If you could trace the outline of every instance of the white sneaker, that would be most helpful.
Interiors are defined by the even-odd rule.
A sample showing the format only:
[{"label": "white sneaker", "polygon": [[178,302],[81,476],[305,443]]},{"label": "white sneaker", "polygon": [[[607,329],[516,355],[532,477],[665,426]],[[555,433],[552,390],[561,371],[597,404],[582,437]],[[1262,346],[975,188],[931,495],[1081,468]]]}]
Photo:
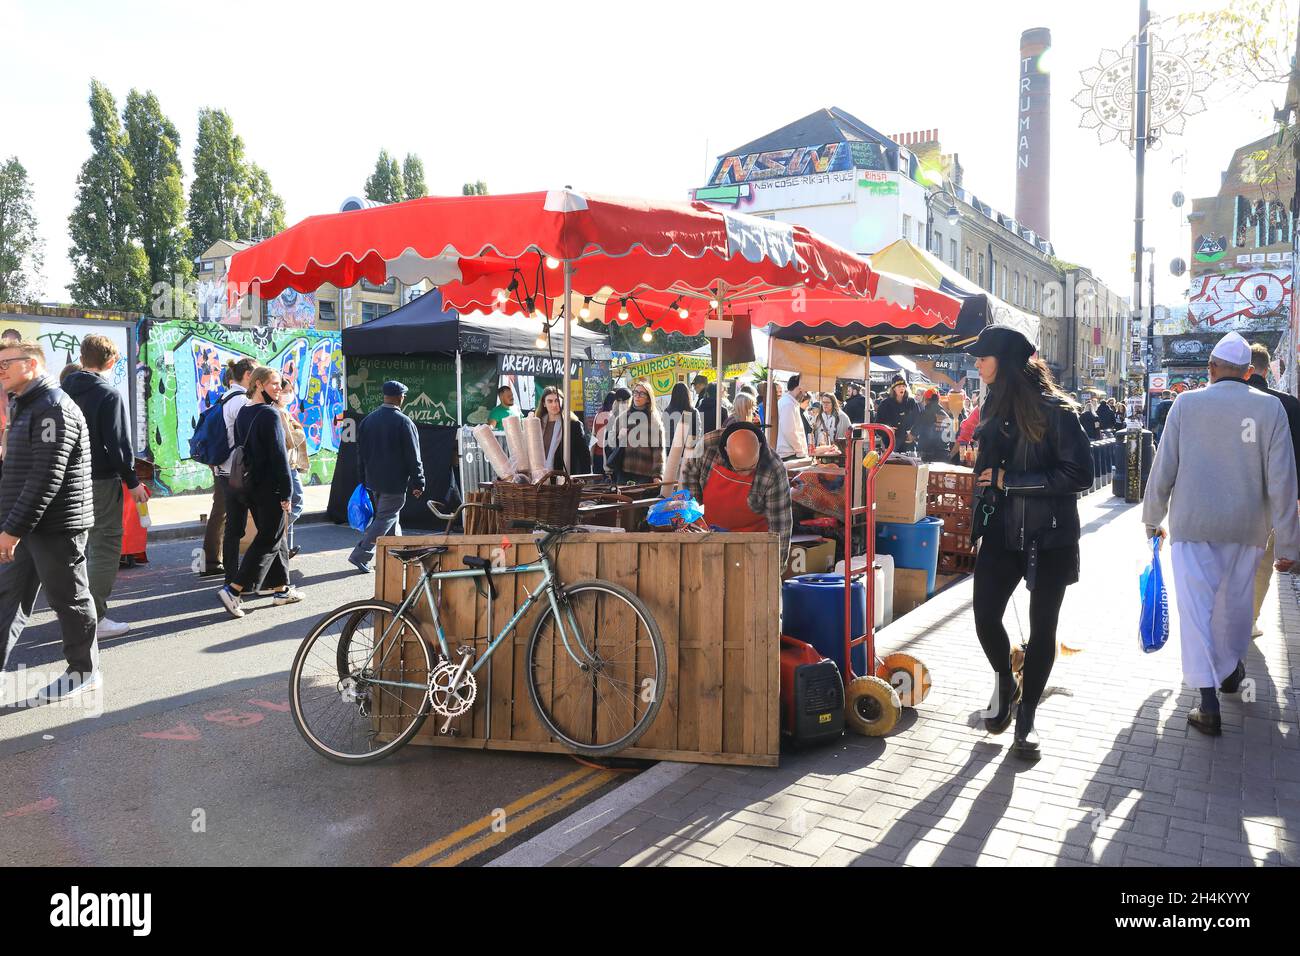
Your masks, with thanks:
[{"label": "white sneaker", "polygon": [[112,638],[125,635],[129,632],[130,628],[128,624],[114,621],[106,617],[98,622],[96,634],[97,638]]},{"label": "white sneaker", "polygon": [[218,595],[221,601],[227,610],[233,617],[240,618],[244,617],[246,612],[241,608],[241,596],[228,586],[224,586],[218,591]]},{"label": "white sneaker", "polygon": [[290,587],[289,589],[276,593],[273,600],[274,606],[281,606],[299,602],[303,600],[304,596],[302,592],[296,588]]},{"label": "white sneaker", "polygon": [[67,700],[75,697],[86,691],[97,690],[100,685],[100,673],[97,669],[87,674],[80,673],[69,670],[52,682],[46,687],[37,693],[36,700],[46,703],[61,700]]}]

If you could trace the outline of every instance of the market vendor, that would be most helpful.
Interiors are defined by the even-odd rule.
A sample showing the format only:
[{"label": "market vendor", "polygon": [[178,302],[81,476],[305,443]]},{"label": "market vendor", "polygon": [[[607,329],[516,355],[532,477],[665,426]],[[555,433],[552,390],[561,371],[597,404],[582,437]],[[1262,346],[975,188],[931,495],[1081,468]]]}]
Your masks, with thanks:
[{"label": "market vendor", "polygon": [[774,532],[779,534],[782,564],[787,560],[793,523],[789,481],[786,468],[767,444],[760,427],[749,422],[735,422],[723,429],[712,431],[703,437],[698,453],[684,461],[683,485],[704,507],[704,519],[712,528],[734,532]]},{"label": "market vendor", "polygon": [[489,414],[489,421],[495,430],[501,430],[505,419],[509,417],[521,417],[520,411],[516,403],[512,388],[507,385],[498,388],[498,403]]}]

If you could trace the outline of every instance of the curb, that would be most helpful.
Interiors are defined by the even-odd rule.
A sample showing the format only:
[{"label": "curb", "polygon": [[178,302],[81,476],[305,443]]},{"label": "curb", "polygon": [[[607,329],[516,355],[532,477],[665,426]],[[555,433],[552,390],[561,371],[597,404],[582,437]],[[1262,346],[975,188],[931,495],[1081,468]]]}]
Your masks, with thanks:
[{"label": "curb", "polygon": [[[207,527],[204,523],[195,522],[179,525],[171,525],[156,529],[152,528],[148,529],[147,541],[162,541],[179,540],[189,538],[200,538],[204,536]],[[294,525],[300,526],[307,524],[322,524],[331,522],[326,512],[310,513],[305,513],[298,518]]]},{"label": "curb", "polygon": [[664,761],[659,763],[539,834],[484,865],[490,867],[520,866],[527,867],[543,866],[575,846],[605,826],[700,766],[700,764]]}]

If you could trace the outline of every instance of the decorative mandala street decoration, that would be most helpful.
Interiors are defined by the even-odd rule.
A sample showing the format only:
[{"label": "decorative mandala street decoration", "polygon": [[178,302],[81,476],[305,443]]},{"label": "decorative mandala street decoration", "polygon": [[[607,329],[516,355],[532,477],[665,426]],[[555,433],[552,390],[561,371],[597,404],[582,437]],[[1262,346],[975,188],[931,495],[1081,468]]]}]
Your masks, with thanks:
[{"label": "decorative mandala street decoration", "polygon": [[[1081,128],[1096,129],[1102,144],[1118,140],[1131,149],[1135,144],[1136,68],[1136,39],[1130,39],[1120,51],[1104,50],[1099,57],[1098,66],[1080,71],[1085,87],[1072,101],[1084,110]],[[1149,108],[1149,146],[1158,147],[1162,134],[1178,135],[1184,131],[1186,116],[1202,112],[1207,107],[1201,94],[1210,86],[1210,74],[1197,71],[1188,60],[1184,38],[1179,38],[1167,44],[1152,33],[1150,37],[1151,66]]]}]

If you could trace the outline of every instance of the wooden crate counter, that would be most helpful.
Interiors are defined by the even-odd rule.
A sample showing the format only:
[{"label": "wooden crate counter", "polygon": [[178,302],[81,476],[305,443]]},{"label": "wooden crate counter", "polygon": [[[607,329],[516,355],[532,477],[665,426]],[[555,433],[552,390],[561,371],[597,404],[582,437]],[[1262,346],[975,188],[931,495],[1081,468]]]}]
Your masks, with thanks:
[{"label": "wooden crate counter", "polygon": [[[665,644],[668,686],[662,708],[646,734],[620,756],[736,765],[777,766],[779,753],[779,541],[775,534],[732,534],[594,533],[569,536],[558,548],[558,575],[567,584],[598,576],[636,592],[655,616]],[[540,606],[523,618],[477,675],[479,691],[472,713],[452,721],[457,737],[437,733],[444,719],[431,713],[413,743],[425,745],[565,753],[569,750],[546,735],[529,698],[524,672],[525,648],[534,623],[544,608]],[[418,566],[405,567],[388,553],[388,547],[438,544],[450,548],[441,558],[441,570],[461,569],[465,554],[489,558],[508,541],[507,566],[537,561],[537,549],[530,535],[387,537],[378,540],[375,597],[398,605],[422,572]],[[473,638],[476,654],[481,657],[488,643],[487,601],[472,579],[443,582],[438,613],[450,648]],[[496,634],[541,580],[540,573],[497,577],[491,633]],[[423,599],[410,611],[431,646],[437,647],[431,616]]]}]

